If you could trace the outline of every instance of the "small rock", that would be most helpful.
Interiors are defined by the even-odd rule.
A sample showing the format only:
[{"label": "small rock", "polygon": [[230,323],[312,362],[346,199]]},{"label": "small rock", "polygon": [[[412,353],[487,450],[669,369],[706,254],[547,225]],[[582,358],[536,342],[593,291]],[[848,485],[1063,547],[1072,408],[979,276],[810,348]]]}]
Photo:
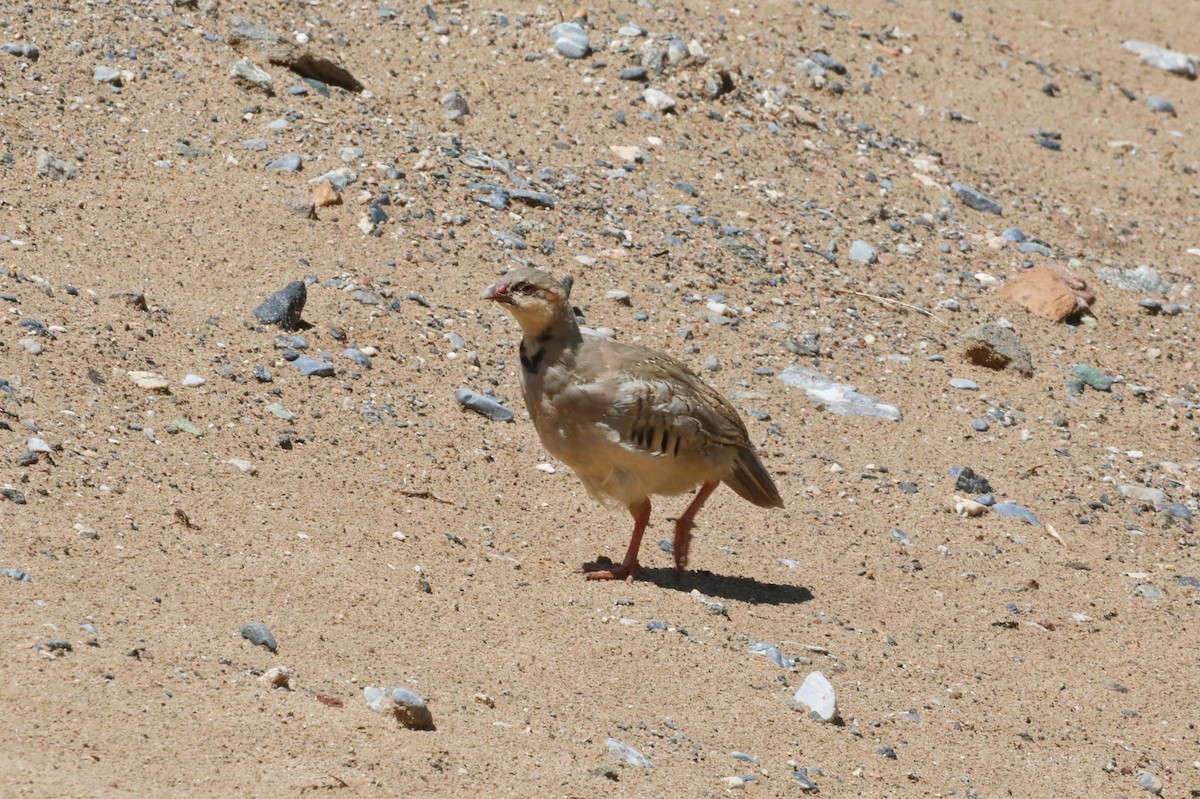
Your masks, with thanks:
[{"label": "small rock", "polygon": [[500,422],[511,422],[514,417],[513,411],[495,400],[464,387],[455,390],[455,399],[464,407],[474,411],[493,421]]},{"label": "small rock", "polygon": [[198,375],[188,373],[181,381],[182,385],[186,387],[198,387],[202,385],[206,382],[204,378]]},{"label": "small rock", "polygon": [[1071,371],[1071,375],[1081,381],[1085,384],[1099,391],[1110,391],[1114,380],[1096,367],[1086,364],[1073,364]]},{"label": "small rock", "polygon": [[31,582],[31,579],[29,575],[21,569],[9,567],[0,568],[0,576],[7,577],[16,581],[27,583]]},{"label": "small rock", "polygon": [[643,98],[648,105],[656,111],[665,112],[674,109],[676,105],[676,101],[664,92],[658,89],[648,88],[643,93]]},{"label": "small rock", "polygon": [[653,768],[652,762],[637,750],[630,746],[612,737],[605,739],[605,745],[612,754],[631,766],[639,768]]},{"label": "small rock", "polygon": [[1120,269],[1108,267],[1103,267],[1097,270],[1097,275],[1103,280],[1118,289],[1134,291],[1145,294],[1168,294],[1174,290],[1174,286],[1163,279],[1157,270],[1145,263],[1133,269]]},{"label": "small rock", "polygon": [[1017,278],[1008,282],[998,290],[998,296],[1010,298],[1037,315],[1055,322],[1064,320],[1089,307],[1094,300],[1094,296],[1086,287],[1086,283],[1074,275],[1052,266],[1039,266],[1025,271]]},{"label": "small rock", "polygon": [[418,730],[435,730],[432,714],[425,701],[417,694],[406,689],[395,687],[388,692],[395,706],[395,716],[406,728]]},{"label": "small rock", "polygon": [[819,671],[815,671],[808,674],[801,686],[794,694],[794,701],[808,708],[812,717],[824,722],[832,721],[837,715],[836,697],[833,687],[826,677]]},{"label": "small rock", "polygon": [[976,365],[994,369],[1010,368],[1026,376],[1032,375],[1033,367],[1030,352],[1018,336],[1012,332],[994,323],[984,323],[962,333],[962,353],[966,360]]},{"label": "small rock", "polygon": [[571,59],[583,59],[590,51],[590,44],[587,32],[578,24],[571,22],[565,22],[555,25],[550,32],[550,38],[556,50],[565,57]]},{"label": "small rock", "polygon": [[1157,795],[1161,794],[1164,786],[1162,780],[1156,775],[1150,772],[1143,771],[1138,776],[1138,785],[1143,789]]},{"label": "small rock", "polygon": [[1013,503],[1004,502],[993,505],[992,508],[996,513],[1002,516],[1021,519],[1034,526],[1041,527],[1041,523],[1032,512],[1020,505]]},{"label": "small rock", "polygon": [[261,89],[271,95],[273,80],[271,76],[252,62],[248,57],[243,57],[231,67],[229,75],[236,80]]},{"label": "small rock", "polygon": [[302,163],[302,159],[300,155],[293,153],[289,153],[280,156],[266,163],[264,168],[270,171],[295,172],[300,170]]},{"label": "small rock", "polygon": [[980,494],[991,493],[993,489],[988,479],[975,473],[971,467],[963,467],[950,471],[955,477],[955,489],[970,494]]},{"label": "small rock", "polygon": [[242,637],[256,646],[264,646],[272,652],[277,651],[277,641],[264,623],[253,621],[243,625],[240,632]]},{"label": "small rock", "polygon": [[98,84],[109,84],[120,87],[122,83],[120,70],[112,67],[103,65],[95,67],[93,74],[93,81]]},{"label": "small rock", "polygon": [[1147,104],[1153,112],[1166,113],[1175,116],[1176,110],[1173,104],[1169,101],[1163,98],[1151,95],[1144,98]]},{"label": "small rock", "polygon": [[150,390],[160,390],[165,389],[169,386],[170,382],[165,376],[154,372],[142,371],[129,371],[128,375],[138,387]]},{"label": "small rock", "polygon": [[443,117],[448,120],[455,120],[470,114],[469,104],[464,96],[459,91],[451,91],[442,97],[439,103],[445,110]]},{"label": "small rock", "polygon": [[851,244],[850,253],[851,259],[869,265],[876,263],[878,259],[878,252],[873,246],[866,242],[861,240],[856,240]]},{"label": "small rock", "polygon": [[276,688],[284,690],[291,690],[290,682],[293,675],[290,669],[284,666],[277,666],[269,669],[259,677],[260,683],[270,688]]},{"label": "small rock", "polygon": [[335,369],[334,365],[320,359],[309,356],[302,355],[293,360],[292,364],[298,368],[303,376],[308,376],[331,377],[335,374]]},{"label": "small rock", "polygon": [[40,150],[36,157],[36,174],[55,180],[69,180],[78,178],[80,174],[79,168],[71,163],[56,157],[44,150]]},{"label": "small rock", "polygon": [[949,385],[953,388],[960,390],[966,390],[975,391],[979,390],[978,384],[971,380],[964,378],[953,378],[949,381]]},{"label": "small rock", "polygon": [[307,287],[303,281],[292,281],[283,288],[267,297],[254,311],[255,317],[265,324],[276,324],[287,330],[299,329],[301,322],[301,315],[307,298]]},{"label": "small rock", "polygon": [[965,204],[976,210],[999,215],[1002,211],[1002,207],[999,203],[983,194],[977,190],[963,183],[953,182],[949,186]]}]

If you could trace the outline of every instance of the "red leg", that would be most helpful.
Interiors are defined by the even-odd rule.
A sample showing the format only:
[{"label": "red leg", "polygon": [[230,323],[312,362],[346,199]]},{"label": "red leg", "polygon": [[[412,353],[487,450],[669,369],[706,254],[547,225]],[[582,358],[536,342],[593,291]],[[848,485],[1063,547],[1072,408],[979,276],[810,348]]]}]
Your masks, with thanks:
[{"label": "red leg", "polygon": [[684,513],[676,522],[673,548],[676,573],[682,572],[687,565],[691,536],[691,531],[694,525],[694,518],[706,500],[718,486],[720,482],[710,482],[702,485],[697,494]]},{"label": "red leg", "polygon": [[630,511],[634,518],[634,529],[623,562],[619,565],[595,563],[585,564],[583,568],[589,580],[625,579],[631,583],[641,571],[637,558],[644,531],[647,527],[651,512],[651,504],[647,498],[639,505],[631,506]]}]

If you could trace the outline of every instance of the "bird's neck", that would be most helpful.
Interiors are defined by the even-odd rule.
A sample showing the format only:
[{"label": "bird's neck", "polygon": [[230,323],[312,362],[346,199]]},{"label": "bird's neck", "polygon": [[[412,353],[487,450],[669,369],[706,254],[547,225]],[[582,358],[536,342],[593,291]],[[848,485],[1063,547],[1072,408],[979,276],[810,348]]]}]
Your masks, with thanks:
[{"label": "bird's neck", "polygon": [[564,313],[557,313],[540,325],[522,325],[523,336],[520,345],[520,361],[523,371],[533,375],[540,374],[549,364],[560,360],[565,352],[572,351],[582,342],[582,333],[572,310],[568,308]]}]

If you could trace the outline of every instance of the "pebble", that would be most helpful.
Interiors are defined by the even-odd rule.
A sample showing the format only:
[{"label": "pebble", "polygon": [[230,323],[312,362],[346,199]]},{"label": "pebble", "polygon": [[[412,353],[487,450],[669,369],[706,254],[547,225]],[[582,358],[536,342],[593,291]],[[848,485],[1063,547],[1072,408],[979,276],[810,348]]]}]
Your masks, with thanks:
[{"label": "pebble", "polygon": [[651,761],[637,750],[617,739],[609,737],[605,741],[605,745],[608,749],[610,753],[619,758],[629,765],[638,768],[652,768],[653,765]]},{"label": "pebble", "polygon": [[1152,111],[1159,113],[1166,113],[1173,116],[1177,113],[1174,105],[1169,101],[1160,97],[1149,95],[1144,98],[1146,103],[1150,107]]},{"label": "pebble", "polygon": [[652,88],[648,88],[643,93],[643,98],[647,104],[656,111],[665,112],[674,109],[676,105],[676,101],[664,92],[660,90]]},{"label": "pebble", "polygon": [[992,508],[996,513],[1002,516],[1021,519],[1034,526],[1041,528],[1042,524],[1032,512],[1020,505],[1014,503],[1004,502],[993,505]]},{"label": "pebble", "polygon": [[1133,291],[1145,294],[1170,294],[1175,286],[1162,278],[1158,270],[1144,263],[1133,269],[1123,269],[1108,267],[1100,267],[1096,273],[1101,279],[1118,289]]},{"label": "pebble", "polygon": [[582,59],[590,53],[590,44],[588,34],[579,24],[571,22],[565,22],[555,25],[550,32],[550,38],[555,48],[560,54],[569,59]]},{"label": "pebble", "polygon": [[912,539],[909,535],[899,528],[893,527],[890,531],[890,535],[899,543],[904,546],[908,546],[914,543]]},{"label": "pebble", "polygon": [[878,252],[873,246],[866,242],[861,240],[855,240],[851,245],[849,254],[852,259],[861,263],[869,265],[877,263],[878,258]]},{"label": "pebble", "polygon": [[976,419],[971,422],[972,429],[977,432],[985,432],[989,430],[989,423],[984,419]]},{"label": "pebble", "polygon": [[1196,62],[1194,58],[1182,52],[1167,49],[1154,44],[1135,40],[1127,40],[1122,43],[1123,48],[1138,55],[1143,62],[1153,67],[1194,79],[1197,75]]},{"label": "pebble", "polygon": [[44,150],[40,150],[36,157],[36,174],[55,180],[71,180],[80,177],[80,170],[76,165],[55,156]]},{"label": "pebble", "polygon": [[813,781],[809,779],[808,775],[802,770],[796,769],[792,775],[794,781],[798,783],[800,787],[804,792],[813,793],[819,793],[819,787]]},{"label": "pebble", "polygon": [[277,666],[269,669],[259,676],[259,682],[265,686],[283,690],[291,690],[290,682],[293,675],[292,671],[286,666]]},{"label": "pebble", "polygon": [[1071,369],[1071,375],[1086,385],[1100,391],[1109,391],[1113,383],[1113,379],[1097,368],[1087,364],[1074,364]]},{"label": "pebble", "polygon": [[903,419],[899,406],[883,402],[858,392],[853,385],[836,382],[814,369],[797,365],[788,367],[779,374],[779,379],[790,386],[804,390],[807,396],[819,409],[842,415],[860,415],[898,422]]},{"label": "pebble", "polygon": [[371,368],[371,359],[360,350],[354,347],[343,350],[341,355],[347,358],[363,368]]},{"label": "pebble", "polygon": [[170,381],[163,375],[153,372],[135,370],[127,373],[128,375],[138,387],[150,390],[161,390],[169,387]]},{"label": "pebble", "polygon": [[243,625],[240,632],[242,637],[251,643],[256,646],[264,646],[272,652],[277,652],[277,641],[264,623],[253,621]]},{"label": "pebble", "polygon": [[1142,789],[1157,795],[1162,793],[1164,785],[1161,779],[1156,775],[1150,772],[1143,771],[1138,774],[1137,783]]},{"label": "pebble", "polygon": [[455,399],[464,407],[474,411],[495,422],[511,422],[514,418],[514,412],[499,402],[465,387],[461,387],[455,391]]},{"label": "pebble", "polygon": [[8,567],[4,567],[0,569],[0,576],[7,577],[19,582],[30,583],[31,579],[29,575],[19,568]]},{"label": "pebble", "polygon": [[978,384],[971,380],[964,378],[953,378],[949,381],[949,385],[953,388],[960,390],[976,391],[979,390]]},{"label": "pebble", "polygon": [[31,43],[22,43],[20,44],[11,42],[0,45],[0,49],[7,53],[16,57],[22,57],[34,61],[38,60],[40,56],[40,51],[38,47]]},{"label": "pebble", "polygon": [[1005,230],[1001,233],[1001,237],[1011,242],[1020,243],[1025,241],[1027,237],[1025,233],[1018,228],[1013,227]]},{"label": "pebble", "polygon": [[765,642],[758,642],[748,646],[748,653],[763,654],[778,666],[785,669],[789,669],[793,668],[795,664],[794,660],[784,655],[775,645]]},{"label": "pebble", "polygon": [[258,137],[243,140],[242,145],[244,149],[258,151],[264,151],[268,149],[268,143],[266,139]]},{"label": "pebble", "polygon": [[955,467],[950,470],[951,476],[955,477],[955,489],[970,494],[982,494],[991,493],[993,489],[987,478],[977,474],[972,468],[968,467]]},{"label": "pebble", "polygon": [[794,701],[808,708],[812,717],[823,722],[831,722],[837,715],[836,697],[833,687],[827,678],[819,671],[814,671],[807,675],[801,686],[794,694]]},{"label": "pebble", "polygon": [[334,365],[320,359],[309,356],[302,355],[292,360],[292,364],[298,368],[303,376],[333,377],[335,373],[335,369]]},{"label": "pebble", "polygon": [[299,171],[302,162],[301,155],[290,153],[278,157],[266,163],[264,168],[271,171],[294,172]]},{"label": "pebble", "polygon": [[418,730],[434,730],[435,728],[432,714],[424,699],[412,691],[394,686],[388,693],[395,707],[395,713],[398,720],[407,728]]},{"label": "pebble", "polygon": [[253,63],[247,56],[234,63],[230,70],[230,76],[241,82],[254,86],[270,93],[273,82],[271,75]]},{"label": "pebble", "polygon": [[256,318],[264,324],[276,324],[286,330],[294,330],[300,328],[301,316],[307,297],[307,287],[304,281],[292,281],[283,288],[269,295],[253,312]]},{"label": "pebble", "polygon": [[101,65],[96,67],[93,72],[93,81],[98,84],[111,84],[117,86],[121,86],[121,73],[118,69],[108,66]]},{"label": "pebble", "polygon": [[972,208],[979,211],[998,215],[1002,213],[1002,205],[970,186],[957,182],[951,182],[950,187],[957,195],[962,202]]},{"label": "pebble", "polygon": [[181,381],[182,385],[186,387],[198,387],[202,385],[206,382],[204,378],[198,375],[188,373]]}]

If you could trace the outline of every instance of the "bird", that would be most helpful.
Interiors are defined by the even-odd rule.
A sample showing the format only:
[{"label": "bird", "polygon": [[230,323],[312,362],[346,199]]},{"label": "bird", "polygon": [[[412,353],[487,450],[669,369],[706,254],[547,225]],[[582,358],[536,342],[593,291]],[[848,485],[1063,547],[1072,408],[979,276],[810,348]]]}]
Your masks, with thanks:
[{"label": "bird", "polygon": [[699,489],[674,526],[673,560],[677,576],[686,568],[695,516],[722,481],[745,499],[765,509],[784,507],[776,485],[758,456],[739,413],[726,398],[678,360],[653,349],[600,337],[582,330],[569,299],[574,279],[569,275],[560,280],[544,269],[532,267],[513,269],[483,291],[479,298],[496,302],[514,317],[522,333],[519,349],[520,381],[526,408],[545,450],[574,470],[590,495],[604,504],[622,503],[634,518],[633,532],[623,560],[618,564],[603,558],[582,568],[589,580],[633,580],[644,573],[637,554],[650,517],[652,496],[675,496]]}]

